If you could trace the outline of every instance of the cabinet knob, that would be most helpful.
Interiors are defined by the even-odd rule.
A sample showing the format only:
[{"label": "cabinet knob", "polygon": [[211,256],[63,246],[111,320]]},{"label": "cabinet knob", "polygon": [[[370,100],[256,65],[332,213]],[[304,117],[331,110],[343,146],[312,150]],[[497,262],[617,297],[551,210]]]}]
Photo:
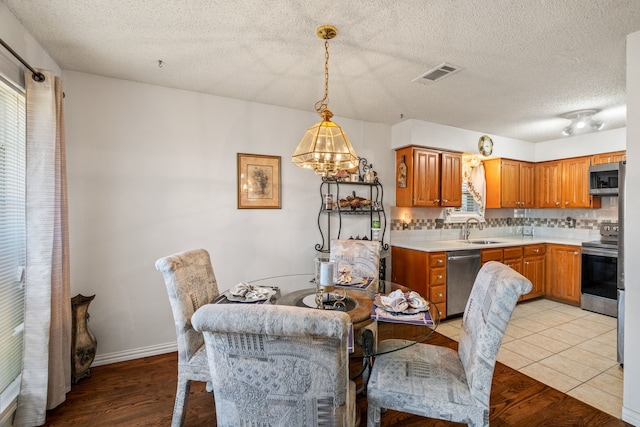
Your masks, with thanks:
[{"label": "cabinet knob", "polygon": [[558,206],[560,205],[560,202],[555,202],[555,205]]},{"label": "cabinet knob", "polygon": [[443,295],[441,292],[436,295],[441,298],[443,297]]},{"label": "cabinet knob", "polygon": [[579,255],[579,252],[578,251],[574,251],[574,255],[577,255],[575,256]]},{"label": "cabinet knob", "polygon": [[446,203],[450,200],[446,199],[443,199],[442,202],[444,203]]},{"label": "cabinet knob", "polygon": [[524,263],[525,265],[529,265],[531,263],[529,261],[525,261]]},{"label": "cabinet knob", "polygon": [[532,251],[535,253],[539,253],[539,248],[538,250],[537,248]]},{"label": "cabinet knob", "polygon": [[567,202],[566,200],[565,205],[568,206],[570,202],[568,200]]},{"label": "cabinet knob", "polygon": [[440,274],[438,274],[437,277],[438,279],[442,279],[444,277]]},{"label": "cabinet knob", "polygon": [[434,202],[439,203],[440,201],[440,199],[434,199]]},{"label": "cabinet knob", "polygon": [[438,259],[437,262],[438,264],[442,264],[443,263],[443,259]]}]

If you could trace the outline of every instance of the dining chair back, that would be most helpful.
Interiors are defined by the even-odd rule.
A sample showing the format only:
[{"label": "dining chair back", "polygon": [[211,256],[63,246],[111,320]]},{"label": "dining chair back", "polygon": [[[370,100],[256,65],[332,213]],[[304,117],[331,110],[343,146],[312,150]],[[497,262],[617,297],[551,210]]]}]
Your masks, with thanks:
[{"label": "dining chair back", "polygon": [[264,304],[240,304],[212,305],[201,307],[193,317],[193,326],[204,335],[214,393],[217,424],[227,426],[353,426],[355,422],[355,385],[348,377],[348,350],[350,317],[343,312]]},{"label": "dining chair back", "polygon": [[379,275],[380,253],[381,245],[379,241],[362,240],[348,239],[349,240],[333,239],[331,243],[330,255],[329,260],[336,263],[336,271],[340,271],[343,267],[348,267],[352,276],[361,277],[373,277],[374,279],[370,285],[373,290],[378,291]]},{"label": "dining chair back", "polygon": [[203,249],[197,249],[168,256],[158,259],[155,264],[156,269],[163,275],[176,327],[178,354],[178,382],[172,422],[173,427],[184,425],[191,381],[200,381],[210,383],[210,373],[205,349],[203,336],[192,327],[191,318],[198,308],[212,301],[219,293],[218,287],[208,252]]},{"label": "dining chair back", "polygon": [[[501,263],[493,261],[485,264],[477,275],[463,315],[458,351],[449,348],[425,344],[416,344],[405,349],[376,358],[367,389],[368,410],[367,425],[371,427],[380,425],[381,407],[418,415],[477,426],[489,426],[489,402],[493,373],[499,348],[506,328],[519,297],[532,289],[531,282],[513,269]],[[378,346],[385,347],[385,340]]]}]

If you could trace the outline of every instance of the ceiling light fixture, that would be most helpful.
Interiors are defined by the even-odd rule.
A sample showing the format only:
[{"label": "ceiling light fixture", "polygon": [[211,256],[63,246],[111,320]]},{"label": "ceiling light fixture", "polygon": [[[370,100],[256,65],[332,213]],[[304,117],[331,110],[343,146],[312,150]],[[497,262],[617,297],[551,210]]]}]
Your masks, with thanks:
[{"label": "ceiling light fixture", "polygon": [[604,123],[593,119],[592,116],[599,111],[594,109],[590,109],[588,110],[581,110],[566,114],[564,118],[571,120],[571,124],[562,130],[562,134],[565,136],[569,136],[575,133],[583,133],[591,130],[598,131],[604,127]]},{"label": "ceiling light fixture", "polygon": [[299,167],[313,169],[316,173],[325,177],[330,177],[345,169],[353,169],[358,163],[358,157],[347,136],[340,126],[330,120],[333,114],[328,108],[328,76],[329,70],[328,65],[329,57],[328,46],[329,40],[337,36],[337,29],[329,24],[317,28],[317,36],[325,41],[325,86],[324,97],[315,104],[315,109],[322,119],[322,121],[309,128],[301,140],[292,156],[292,162]]}]

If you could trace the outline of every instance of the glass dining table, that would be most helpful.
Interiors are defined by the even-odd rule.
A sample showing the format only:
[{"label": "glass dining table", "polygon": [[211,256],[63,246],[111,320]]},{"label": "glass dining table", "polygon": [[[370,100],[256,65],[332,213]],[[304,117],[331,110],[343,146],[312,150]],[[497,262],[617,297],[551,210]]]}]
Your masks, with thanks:
[{"label": "glass dining table", "polygon": [[[407,312],[395,313],[384,309],[380,303],[379,295],[387,295],[394,291],[399,290],[404,293],[409,293],[411,289],[402,285],[388,281],[373,281],[367,286],[336,285],[336,288],[343,288],[346,292],[346,303],[338,309],[347,312],[352,320],[355,342],[358,348],[351,357],[363,357],[365,362],[363,370],[370,369],[374,356],[394,352],[424,341],[434,333],[440,321],[438,309],[433,302],[425,297],[426,307],[421,310],[406,310]],[[271,299],[273,304],[297,306],[317,309],[315,280],[313,274],[292,274],[259,279],[248,283],[257,286],[279,288],[279,297]]]}]

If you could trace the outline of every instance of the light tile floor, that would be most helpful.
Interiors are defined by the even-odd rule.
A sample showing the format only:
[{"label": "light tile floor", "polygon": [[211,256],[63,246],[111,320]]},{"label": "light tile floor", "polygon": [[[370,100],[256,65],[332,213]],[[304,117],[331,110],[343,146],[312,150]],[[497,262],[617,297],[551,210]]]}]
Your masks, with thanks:
[{"label": "light tile floor", "polygon": [[[617,362],[617,319],[583,310],[576,307],[544,299],[517,304],[504,337],[498,355],[498,361],[558,390],[619,418],[621,417],[623,382],[623,371]],[[462,319],[458,317],[450,320],[443,320],[436,330],[451,339],[458,340]]]}]

